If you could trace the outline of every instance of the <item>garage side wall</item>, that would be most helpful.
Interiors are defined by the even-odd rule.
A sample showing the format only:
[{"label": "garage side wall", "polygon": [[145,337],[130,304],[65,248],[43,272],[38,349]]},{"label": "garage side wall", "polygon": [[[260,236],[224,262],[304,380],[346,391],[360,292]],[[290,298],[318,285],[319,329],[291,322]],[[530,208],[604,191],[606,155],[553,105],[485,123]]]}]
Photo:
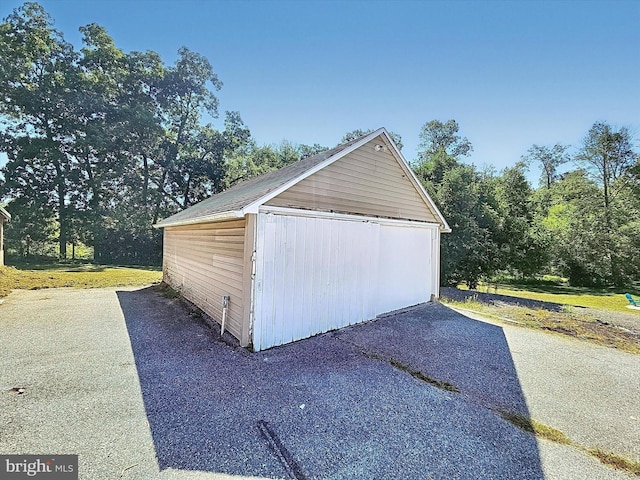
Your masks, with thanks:
[{"label": "garage side wall", "polygon": [[2,217],[0,217],[0,266],[4,266],[4,254],[3,235],[3,224],[4,222]]},{"label": "garage side wall", "polygon": [[239,340],[243,335],[243,311],[245,298],[243,285],[244,265],[245,219],[240,220],[174,227],[165,227],[164,232],[163,261],[163,280],[188,300],[192,302],[216,321],[221,323],[222,313],[222,296],[230,295],[230,303],[227,315],[225,328]]}]

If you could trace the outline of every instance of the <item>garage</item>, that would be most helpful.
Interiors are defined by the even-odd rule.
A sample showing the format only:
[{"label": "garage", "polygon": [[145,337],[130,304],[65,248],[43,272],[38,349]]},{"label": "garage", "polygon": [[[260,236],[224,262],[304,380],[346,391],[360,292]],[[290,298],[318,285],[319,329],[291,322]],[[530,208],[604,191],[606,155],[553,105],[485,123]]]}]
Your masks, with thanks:
[{"label": "garage", "polygon": [[383,313],[428,301],[438,296],[440,234],[450,230],[445,220],[418,181],[384,128],[271,173],[248,180],[160,222],[155,226],[164,229],[163,279],[237,338],[242,346],[259,351],[374,318]]}]

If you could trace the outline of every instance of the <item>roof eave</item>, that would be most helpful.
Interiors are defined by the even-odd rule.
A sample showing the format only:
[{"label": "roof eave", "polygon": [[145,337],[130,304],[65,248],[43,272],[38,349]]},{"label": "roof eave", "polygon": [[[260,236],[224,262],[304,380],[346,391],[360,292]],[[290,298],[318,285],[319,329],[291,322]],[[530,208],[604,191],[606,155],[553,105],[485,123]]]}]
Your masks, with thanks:
[{"label": "roof eave", "polygon": [[0,207],[0,216],[1,216],[5,218],[7,222],[11,221],[11,215],[2,207]]},{"label": "roof eave", "polygon": [[436,214],[438,220],[441,224],[440,232],[445,233],[450,233],[451,229],[444,217],[437,207],[435,203],[428,194],[410,166],[385,128],[381,128],[382,133],[384,134],[393,148],[395,153],[400,160],[403,168],[408,175],[410,180],[414,185],[423,199],[433,210]]},{"label": "roof eave", "polygon": [[228,211],[206,216],[168,222],[162,221],[153,225],[154,228],[162,228],[180,226],[193,225],[207,223],[244,218],[245,214],[245,210],[239,210],[235,211]]}]

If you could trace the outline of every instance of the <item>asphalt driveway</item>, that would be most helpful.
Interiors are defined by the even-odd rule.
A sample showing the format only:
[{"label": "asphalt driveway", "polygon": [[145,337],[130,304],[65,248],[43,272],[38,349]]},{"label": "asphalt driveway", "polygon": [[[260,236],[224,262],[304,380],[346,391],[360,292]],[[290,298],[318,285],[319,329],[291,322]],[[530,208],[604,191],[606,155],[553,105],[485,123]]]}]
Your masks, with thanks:
[{"label": "asphalt driveway", "polygon": [[[471,319],[437,304],[426,304],[404,313],[255,354],[227,344],[176,301],[164,298],[151,289],[54,290],[13,292],[0,307],[0,453],[79,453],[81,478],[307,478],[519,478],[629,478],[575,448],[537,439],[500,418],[498,410],[529,415],[564,431],[583,446],[598,446],[634,458],[637,454],[638,423],[637,400],[640,365],[639,357],[533,331],[496,325]],[[557,365],[569,358],[573,365]],[[26,388],[21,395],[13,387]]]}]

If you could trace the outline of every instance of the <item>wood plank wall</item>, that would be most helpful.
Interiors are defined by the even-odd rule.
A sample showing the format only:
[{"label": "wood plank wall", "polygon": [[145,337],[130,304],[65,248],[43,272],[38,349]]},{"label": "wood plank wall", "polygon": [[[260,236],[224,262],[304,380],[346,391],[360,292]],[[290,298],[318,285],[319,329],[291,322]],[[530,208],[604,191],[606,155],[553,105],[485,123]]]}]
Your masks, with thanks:
[{"label": "wood plank wall", "polygon": [[244,288],[243,283],[244,263],[245,219],[231,221],[164,228],[163,263],[163,280],[217,321],[221,323],[222,313],[222,297],[228,294],[231,298],[229,308],[227,312],[226,329],[238,339],[242,338],[243,326]]},{"label": "wood plank wall", "polygon": [[[434,214],[425,203],[391,152],[391,148],[382,137],[378,137],[318,172],[313,174],[269,201],[266,205],[366,215],[390,218],[414,220],[439,223]],[[384,150],[376,151],[375,145],[386,145]]]}]

